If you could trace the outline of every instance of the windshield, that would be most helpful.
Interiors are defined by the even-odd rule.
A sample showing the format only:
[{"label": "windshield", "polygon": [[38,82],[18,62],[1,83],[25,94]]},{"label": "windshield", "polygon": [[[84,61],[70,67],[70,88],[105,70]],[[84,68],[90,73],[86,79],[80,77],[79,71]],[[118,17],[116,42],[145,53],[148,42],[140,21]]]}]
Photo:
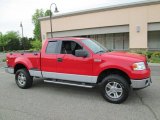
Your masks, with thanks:
[{"label": "windshield", "polygon": [[95,54],[99,53],[103,53],[107,51],[107,49],[99,43],[98,42],[94,40],[86,39],[87,40],[82,40],[83,43],[92,50]]}]

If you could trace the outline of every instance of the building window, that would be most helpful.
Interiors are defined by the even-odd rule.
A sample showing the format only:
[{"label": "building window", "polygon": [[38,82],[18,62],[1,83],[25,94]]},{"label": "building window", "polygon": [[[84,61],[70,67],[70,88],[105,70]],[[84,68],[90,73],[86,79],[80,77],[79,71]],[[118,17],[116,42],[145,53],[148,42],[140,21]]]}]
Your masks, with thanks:
[{"label": "building window", "polygon": [[94,39],[100,43],[108,49],[115,50],[128,50],[129,48],[129,33],[115,33],[111,34],[107,34],[95,35],[90,35],[90,38]]},{"label": "building window", "polygon": [[151,50],[160,50],[160,31],[149,31],[148,34],[148,49]]}]

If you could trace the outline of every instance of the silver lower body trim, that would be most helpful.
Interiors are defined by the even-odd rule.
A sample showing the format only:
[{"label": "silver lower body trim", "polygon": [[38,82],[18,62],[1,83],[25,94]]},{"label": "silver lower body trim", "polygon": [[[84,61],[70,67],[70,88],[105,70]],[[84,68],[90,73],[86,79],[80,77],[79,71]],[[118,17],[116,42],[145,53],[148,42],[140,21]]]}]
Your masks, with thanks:
[{"label": "silver lower body trim", "polygon": [[31,70],[29,70],[30,75],[36,77],[42,77],[42,75],[41,71]]},{"label": "silver lower body trim", "polygon": [[86,83],[96,83],[97,81],[97,76],[82,75],[74,74],[60,73],[55,72],[51,72],[41,71],[43,72],[34,70],[29,70],[30,75],[34,77],[42,77],[47,79],[48,78],[55,79],[59,79],[69,81],[81,82]]},{"label": "silver lower body trim", "polygon": [[139,89],[144,88],[150,86],[151,82],[151,78],[145,78],[147,79],[135,80],[131,79],[131,84],[132,88]]},{"label": "silver lower body trim", "polygon": [[91,83],[96,83],[97,81],[97,76],[82,75],[74,74],[61,73],[51,72],[46,72],[42,71],[42,74],[44,78],[58,79],[72,81],[78,82]]},{"label": "silver lower body trim", "polygon": [[14,74],[14,69],[11,67],[5,67],[5,72],[12,74]]}]

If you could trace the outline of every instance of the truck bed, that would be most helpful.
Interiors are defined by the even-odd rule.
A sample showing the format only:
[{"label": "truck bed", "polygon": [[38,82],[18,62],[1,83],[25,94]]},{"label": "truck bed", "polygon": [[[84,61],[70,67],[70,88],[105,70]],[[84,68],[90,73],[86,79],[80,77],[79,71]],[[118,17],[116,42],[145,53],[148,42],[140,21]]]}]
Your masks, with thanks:
[{"label": "truck bed", "polygon": [[40,56],[41,56],[40,52],[17,52],[13,53],[9,53],[6,55],[7,61],[8,68],[9,67],[15,67],[15,66],[19,61],[24,62],[24,63],[26,66],[26,68],[31,69],[35,68],[36,69],[40,69]]}]

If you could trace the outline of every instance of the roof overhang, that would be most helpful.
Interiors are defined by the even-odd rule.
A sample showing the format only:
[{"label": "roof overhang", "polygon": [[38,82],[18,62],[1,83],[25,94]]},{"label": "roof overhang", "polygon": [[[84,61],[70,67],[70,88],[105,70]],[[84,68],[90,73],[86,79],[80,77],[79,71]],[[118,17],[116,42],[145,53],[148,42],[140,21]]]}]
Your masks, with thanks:
[{"label": "roof overhang", "polygon": [[[114,5],[110,6],[106,6],[102,7],[89,9],[83,10],[72,12],[61,14],[53,16],[52,18],[58,18],[72,16],[78,15],[91,13],[105,11],[120,9],[135,7],[144,6],[158,4],[160,4],[160,0],[144,0],[146,1],[135,2],[123,4]],[[47,17],[43,17],[39,18],[40,21],[47,20],[51,19],[50,18],[48,15]]]}]

